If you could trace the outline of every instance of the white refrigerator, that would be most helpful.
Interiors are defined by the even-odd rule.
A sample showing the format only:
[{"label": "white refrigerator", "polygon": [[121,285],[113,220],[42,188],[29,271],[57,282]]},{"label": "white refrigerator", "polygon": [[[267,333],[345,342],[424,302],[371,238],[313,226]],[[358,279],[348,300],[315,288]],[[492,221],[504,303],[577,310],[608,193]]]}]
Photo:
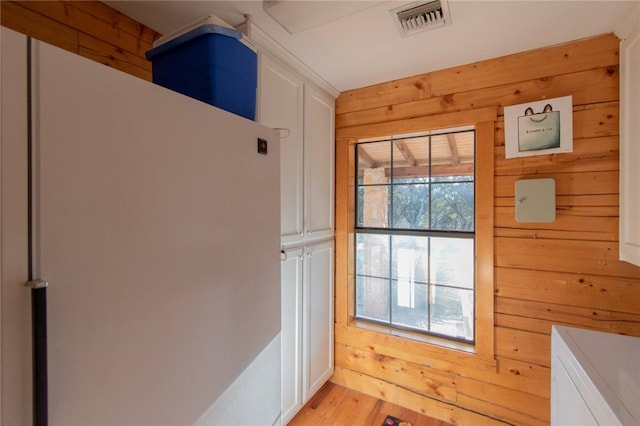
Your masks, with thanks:
[{"label": "white refrigerator", "polygon": [[[46,280],[46,386],[44,395],[47,422],[52,425],[270,425],[280,423],[280,253],[279,141],[277,131],[46,44],[32,40],[30,54],[26,37],[2,28],[2,287],[1,300],[2,354],[2,424],[31,424],[34,402],[31,292],[24,282]],[[260,143],[268,152],[258,153]]]}]

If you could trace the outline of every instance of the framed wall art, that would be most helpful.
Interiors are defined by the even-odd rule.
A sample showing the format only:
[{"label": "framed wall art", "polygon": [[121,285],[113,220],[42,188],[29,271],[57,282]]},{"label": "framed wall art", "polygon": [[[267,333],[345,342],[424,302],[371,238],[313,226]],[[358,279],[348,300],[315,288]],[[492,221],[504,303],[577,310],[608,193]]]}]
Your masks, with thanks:
[{"label": "framed wall art", "polygon": [[573,148],[572,113],[572,96],[568,96],[504,107],[505,135],[505,157],[509,158],[572,152]]}]

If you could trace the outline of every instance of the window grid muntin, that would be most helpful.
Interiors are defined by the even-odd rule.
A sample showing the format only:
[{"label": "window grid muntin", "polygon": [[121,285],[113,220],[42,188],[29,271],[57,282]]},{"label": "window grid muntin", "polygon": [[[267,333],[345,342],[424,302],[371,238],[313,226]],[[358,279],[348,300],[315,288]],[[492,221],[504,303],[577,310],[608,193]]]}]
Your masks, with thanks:
[{"label": "window grid muntin", "polygon": [[[475,325],[475,267],[472,276],[472,284],[471,288],[441,284],[431,282],[432,257],[431,252],[431,237],[448,238],[467,238],[475,240],[475,200],[476,196],[475,185],[476,180],[475,153],[475,129],[458,131],[453,133],[473,132],[474,157],[472,175],[453,176],[449,176],[453,180],[443,181],[438,181],[439,176],[433,176],[432,169],[432,152],[431,135],[428,135],[429,145],[428,175],[427,180],[429,190],[428,229],[406,229],[393,227],[394,219],[394,187],[398,185],[394,180],[394,138],[378,141],[369,141],[356,144],[355,168],[356,184],[356,216],[354,245],[357,244],[359,234],[369,234],[388,235],[389,258],[388,277],[370,277],[378,279],[383,279],[389,281],[388,303],[389,320],[385,321],[358,315],[357,297],[354,298],[355,306],[355,318],[386,325],[398,329],[417,332],[467,343],[475,343],[476,334]],[[427,302],[426,311],[427,331],[416,327],[412,327],[393,323],[393,280],[398,281],[397,277],[393,278],[393,245],[391,241],[394,235],[401,235],[428,237],[427,275],[428,283],[418,283],[427,287]],[[432,229],[433,185],[449,185],[461,183],[473,183],[473,212],[472,216],[473,224],[472,231],[456,231]],[[432,288],[448,288],[472,292],[472,304],[473,314],[471,319],[472,339],[468,339],[432,331],[431,317],[432,301]],[[390,176],[387,183],[368,185],[359,181],[359,160],[358,150],[363,144],[388,142],[390,147]],[[390,214],[386,214],[387,228],[359,226],[359,216],[361,207],[358,194],[362,187],[384,186],[389,189],[387,197]],[[366,277],[366,274],[357,274],[357,264],[358,260],[356,255],[356,276]],[[475,243],[472,249],[472,255],[475,260]],[[354,247],[354,253],[358,254],[358,248]],[[407,183],[403,185],[420,184],[424,183]],[[461,177],[467,178],[462,180],[455,179]]]}]

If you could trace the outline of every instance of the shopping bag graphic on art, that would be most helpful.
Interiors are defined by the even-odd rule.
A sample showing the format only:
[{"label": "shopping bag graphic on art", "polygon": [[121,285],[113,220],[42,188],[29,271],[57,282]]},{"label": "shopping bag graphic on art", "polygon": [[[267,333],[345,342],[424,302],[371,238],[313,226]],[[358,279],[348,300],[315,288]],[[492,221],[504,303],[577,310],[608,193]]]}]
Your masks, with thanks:
[{"label": "shopping bag graphic on art", "polygon": [[520,152],[527,151],[533,151],[551,148],[556,148],[560,147],[560,111],[552,111],[552,105],[546,104],[541,113],[535,113],[531,107],[526,108],[524,115],[518,117],[518,149]]}]

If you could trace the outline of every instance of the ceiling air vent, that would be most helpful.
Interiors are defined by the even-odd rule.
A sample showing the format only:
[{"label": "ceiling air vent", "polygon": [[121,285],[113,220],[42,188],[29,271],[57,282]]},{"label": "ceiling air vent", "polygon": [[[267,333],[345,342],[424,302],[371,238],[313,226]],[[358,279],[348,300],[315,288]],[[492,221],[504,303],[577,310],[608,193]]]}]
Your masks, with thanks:
[{"label": "ceiling air vent", "polygon": [[451,20],[448,7],[446,0],[436,0],[434,1],[419,1],[390,10],[390,12],[399,31],[403,37],[415,34],[423,31],[440,27],[451,24]]}]

